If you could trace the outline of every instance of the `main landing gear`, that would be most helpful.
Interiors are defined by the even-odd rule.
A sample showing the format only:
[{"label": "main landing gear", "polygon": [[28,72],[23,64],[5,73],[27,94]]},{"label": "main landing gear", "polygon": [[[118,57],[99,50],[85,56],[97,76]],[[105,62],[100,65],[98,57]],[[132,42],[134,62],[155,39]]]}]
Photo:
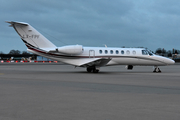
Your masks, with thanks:
[{"label": "main landing gear", "polygon": [[91,73],[89,72],[98,73],[99,72],[99,68],[97,68],[94,66],[90,67],[87,67],[87,72],[88,72]]},{"label": "main landing gear", "polygon": [[159,67],[158,66],[154,66],[154,71],[152,72],[161,73],[161,71]]}]

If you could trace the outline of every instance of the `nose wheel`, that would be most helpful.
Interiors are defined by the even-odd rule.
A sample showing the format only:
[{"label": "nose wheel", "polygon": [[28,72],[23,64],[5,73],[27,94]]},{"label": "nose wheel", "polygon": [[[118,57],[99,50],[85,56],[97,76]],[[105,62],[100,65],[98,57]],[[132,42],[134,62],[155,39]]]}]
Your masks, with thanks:
[{"label": "nose wheel", "polygon": [[161,71],[159,67],[158,66],[154,66],[154,71],[152,72],[161,73]]}]

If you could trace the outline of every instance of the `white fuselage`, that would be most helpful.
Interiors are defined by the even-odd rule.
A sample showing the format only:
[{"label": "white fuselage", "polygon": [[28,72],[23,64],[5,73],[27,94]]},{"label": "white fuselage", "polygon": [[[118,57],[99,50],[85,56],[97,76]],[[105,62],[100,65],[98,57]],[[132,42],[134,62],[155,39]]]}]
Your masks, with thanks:
[{"label": "white fuselage", "polygon": [[84,61],[91,59],[103,58],[108,59],[112,59],[106,64],[107,66],[114,65],[139,65],[152,66],[150,65],[157,66],[162,66],[167,65],[174,64],[174,61],[168,58],[156,55],[143,54],[142,51],[146,51],[145,49],[141,48],[124,48],[106,47],[83,47],[83,51],[81,54],[75,55],[70,55],[58,53],[51,54],[40,52],[35,51],[31,50],[28,49],[28,51],[38,55],[46,57],[51,59],[54,60],[60,61],[65,63],[77,66],[80,66],[80,62],[81,63]]},{"label": "white fuselage", "polygon": [[86,67],[88,72],[98,72],[99,70],[95,68],[98,68],[103,66],[118,65],[128,65],[128,69],[132,69],[134,65],[155,66],[156,66],[154,72],[155,71],[160,72],[160,70],[157,66],[161,66],[174,64],[174,61],[168,58],[163,57],[159,56],[153,54],[147,50],[142,48],[126,48],[104,47],[84,47],[81,45],[70,45],[58,47],[51,42],[40,33],[37,30],[27,23],[21,22],[7,21],[7,23],[9,23],[11,27],[13,27],[27,47],[29,52],[31,52],[38,55],[43,56],[50,59],[66,63],[72,65],[80,67]]}]

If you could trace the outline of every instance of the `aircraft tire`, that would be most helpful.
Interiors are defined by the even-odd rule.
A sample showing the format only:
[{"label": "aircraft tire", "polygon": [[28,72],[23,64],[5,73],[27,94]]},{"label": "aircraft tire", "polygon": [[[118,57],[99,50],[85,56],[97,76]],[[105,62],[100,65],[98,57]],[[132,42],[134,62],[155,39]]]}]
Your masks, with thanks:
[{"label": "aircraft tire", "polygon": [[92,69],[91,68],[87,68],[87,72],[90,72],[88,73],[92,72]]},{"label": "aircraft tire", "polygon": [[93,73],[98,73],[99,71],[100,70],[94,69],[93,68]]}]

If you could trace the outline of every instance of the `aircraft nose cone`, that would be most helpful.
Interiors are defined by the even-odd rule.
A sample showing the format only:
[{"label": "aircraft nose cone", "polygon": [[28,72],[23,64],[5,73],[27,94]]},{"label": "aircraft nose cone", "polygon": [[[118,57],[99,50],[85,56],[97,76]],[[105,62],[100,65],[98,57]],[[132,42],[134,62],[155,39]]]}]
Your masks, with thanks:
[{"label": "aircraft nose cone", "polygon": [[172,64],[175,64],[175,61],[173,60],[172,59],[170,63]]},{"label": "aircraft nose cone", "polygon": [[175,61],[171,59],[167,59],[166,62],[168,65],[171,65],[175,63]]}]

